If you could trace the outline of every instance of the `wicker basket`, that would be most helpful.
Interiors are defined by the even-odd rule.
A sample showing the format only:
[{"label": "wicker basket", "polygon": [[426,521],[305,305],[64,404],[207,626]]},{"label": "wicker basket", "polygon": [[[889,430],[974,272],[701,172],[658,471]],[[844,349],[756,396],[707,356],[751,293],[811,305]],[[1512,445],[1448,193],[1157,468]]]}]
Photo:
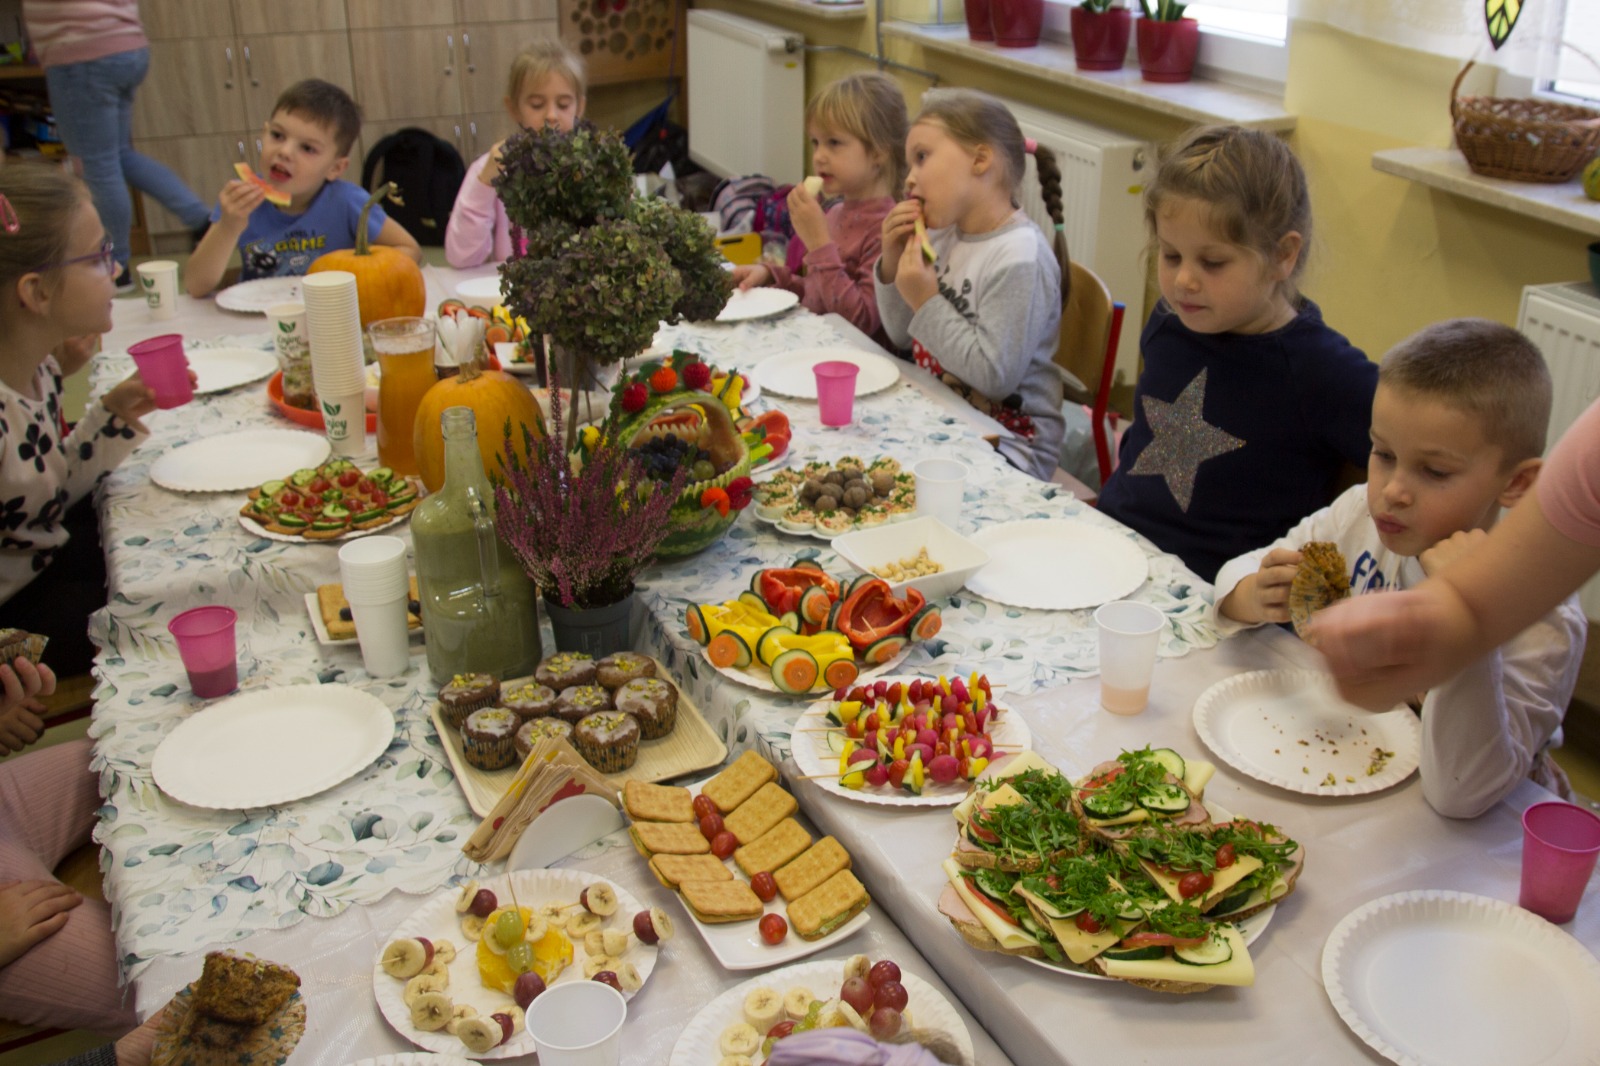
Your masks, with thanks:
[{"label": "wicker basket", "polygon": [[1457,96],[1461,83],[1474,64],[1469,60],[1452,85],[1451,106],[1456,142],[1472,171],[1483,176],[1529,182],[1558,183],[1572,180],[1600,150],[1600,111],[1528,98]]}]

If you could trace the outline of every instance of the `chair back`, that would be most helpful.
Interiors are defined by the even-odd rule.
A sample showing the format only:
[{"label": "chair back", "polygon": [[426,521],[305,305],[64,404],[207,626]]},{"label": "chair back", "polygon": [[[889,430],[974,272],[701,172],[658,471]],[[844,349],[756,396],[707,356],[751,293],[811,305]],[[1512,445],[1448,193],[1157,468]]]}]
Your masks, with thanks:
[{"label": "chair back", "polygon": [[1070,287],[1062,312],[1058,345],[1053,362],[1064,372],[1064,391],[1067,399],[1078,404],[1093,404],[1107,366],[1107,346],[1112,327],[1113,299],[1108,287],[1090,268],[1073,260],[1069,263]]}]

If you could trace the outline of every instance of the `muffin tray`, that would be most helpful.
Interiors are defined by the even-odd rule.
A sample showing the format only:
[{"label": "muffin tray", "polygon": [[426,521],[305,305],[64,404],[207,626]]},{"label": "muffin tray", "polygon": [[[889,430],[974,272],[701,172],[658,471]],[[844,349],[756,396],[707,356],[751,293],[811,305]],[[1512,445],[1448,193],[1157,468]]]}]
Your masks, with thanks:
[{"label": "muffin tray", "polygon": [[[656,661],[656,676],[671,683],[678,692],[678,717],[674,730],[665,737],[640,743],[636,762],[628,770],[605,776],[619,788],[629,779],[652,783],[720,765],[728,755],[726,747],[682,688],[677,685],[660,662]],[[514,778],[518,768],[515,763],[501,770],[485,771],[472,766],[466,760],[459,731],[445,724],[437,701],[432,708],[432,719],[446,754],[471,808],[480,818],[488,817]],[[504,680],[502,688],[511,688],[535,680],[531,676]]]}]

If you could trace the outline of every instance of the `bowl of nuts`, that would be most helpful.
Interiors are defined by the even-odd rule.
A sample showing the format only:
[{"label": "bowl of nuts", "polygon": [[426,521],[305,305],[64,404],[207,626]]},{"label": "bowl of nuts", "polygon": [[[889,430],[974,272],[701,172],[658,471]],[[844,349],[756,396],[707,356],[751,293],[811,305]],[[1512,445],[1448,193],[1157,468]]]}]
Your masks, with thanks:
[{"label": "bowl of nuts", "polygon": [[971,576],[989,562],[989,556],[982,548],[935,518],[924,516],[899,523],[866,528],[835,537],[831,543],[835,551],[856,570],[883,578],[896,593],[914,587],[930,601],[942,600],[958,591]]}]

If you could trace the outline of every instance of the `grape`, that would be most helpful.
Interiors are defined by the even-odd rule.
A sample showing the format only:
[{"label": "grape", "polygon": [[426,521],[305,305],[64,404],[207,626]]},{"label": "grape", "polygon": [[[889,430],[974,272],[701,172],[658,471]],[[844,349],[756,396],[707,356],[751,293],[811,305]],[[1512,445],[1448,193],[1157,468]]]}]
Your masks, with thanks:
[{"label": "grape", "polygon": [[480,889],[474,896],[469,907],[469,913],[481,918],[486,918],[498,907],[497,898],[491,889]]},{"label": "grape", "polygon": [[493,934],[498,944],[507,950],[521,942],[524,929],[520,916],[513,910],[506,910],[501,913],[496,920]]},{"label": "grape", "polygon": [[717,475],[714,465],[708,460],[700,460],[695,462],[692,468],[691,476],[696,481],[704,481],[712,479]]},{"label": "grape", "polygon": [[872,1013],[869,1022],[869,1027],[873,1036],[881,1040],[887,1040],[892,1038],[898,1033],[902,1026],[902,1012],[896,1009],[885,1007],[880,1007]]},{"label": "grape", "polygon": [[879,1009],[888,1008],[898,1011],[903,1011],[909,997],[903,984],[898,980],[886,980],[876,986],[874,996],[874,1003]]},{"label": "grape", "polygon": [[533,946],[524,942],[518,942],[507,950],[506,957],[507,963],[513,971],[520,974],[529,972],[533,969],[534,961]]},{"label": "grape", "polygon": [[902,976],[900,968],[893,961],[883,960],[874,965],[869,972],[868,978],[869,982],[874,988],[888,981],[900,981]]},{"label": "grape", "polygon": [[874,1005],[875,999],[873,989],[865,979],[858,977],[852,977],[844,982],[840,994],[840,998],[849,1004],[859,1013],[865,1016],[870,1012]]},{"label": "grape", "polygon": [[516,980],[513,990],[513,997],[518,1006],[524,1009],[539,995],[545,991],[546,985],[542,977],[537,973],[530,971],[521,974]]}]

